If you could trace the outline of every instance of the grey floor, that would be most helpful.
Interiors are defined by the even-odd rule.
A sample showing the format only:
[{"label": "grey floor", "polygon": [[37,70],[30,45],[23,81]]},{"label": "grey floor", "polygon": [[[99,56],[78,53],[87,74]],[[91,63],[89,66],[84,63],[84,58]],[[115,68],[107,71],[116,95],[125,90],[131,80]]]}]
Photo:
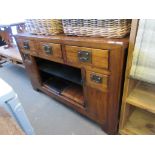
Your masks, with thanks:
[{"label": "grey floor", "polygon": [[11,85],[18,95],[19,98],[31,123],[34,129],[36,134],[47,135],[69,135],[73,134],[80,135],[101,135],[105,134],[98,125],[67,107],[63,105],[44,94],[33,90],[30,82],[24,68],[19,67],[15,65],[10,64],[6,64],[1,68],[0,69],[0,78],[1,78]]}]

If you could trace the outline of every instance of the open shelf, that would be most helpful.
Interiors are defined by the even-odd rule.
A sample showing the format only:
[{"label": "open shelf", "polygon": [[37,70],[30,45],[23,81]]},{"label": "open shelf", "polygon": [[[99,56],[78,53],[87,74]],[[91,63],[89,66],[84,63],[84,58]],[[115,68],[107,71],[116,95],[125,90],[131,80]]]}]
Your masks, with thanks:
[{"label": "open shelf", "polygon": [[62,95],[79,103],[79,104],[84,106],[84,99],[82,87],[78,85],[73,84],[71,85],[70,86],[65,88],[61,93]]},{"label": "open shelf", "polygon": [[135,107],[133,107],[133,110],[126,121],[123,129],[121,129],[120,133],[123,134],[129,134],[146,135],[154,135],[155,133],[155,114],[150,113],[142,109]]},{"label": "open shelf", "polygon": [[69,86],[69,84],[62,79],[57,78],[53,77],[50,77],[50,78],[46,80],[43,84],[46,88],[50,89],[56,93],[60,94],[65,88]]},{"label": "open shelf", "polygon": [[80,105],[84,106],[84,100],[83,91],[83,87],[80,85],[64,79],[50,74],[42,71],[40,73],[42,79],[42,83],[43,87],[49,90],[50,91],[67,98],[74,101]]},{"label": "open shelf", "polygon": [[146,110],[150,112],[155,113],[155,85],[150,84],[142,82],[140,82],[131,92],[127,98],[126,101],[127,103],[138,107]]},{"label": "open shelf", "polygon": [[37,62],[40,70],[55,76],[62,78],[77,84],[82,85],[81,71],[80,69],[65,65],[54,62],[53,62],[46,60],[41,60],[37,61]]}]

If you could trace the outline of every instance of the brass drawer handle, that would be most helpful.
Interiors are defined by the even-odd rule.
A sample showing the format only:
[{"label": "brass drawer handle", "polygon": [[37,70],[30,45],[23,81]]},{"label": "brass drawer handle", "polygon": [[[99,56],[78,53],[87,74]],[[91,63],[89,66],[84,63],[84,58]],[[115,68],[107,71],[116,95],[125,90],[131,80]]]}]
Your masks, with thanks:
[{"label": "brass drawer handle", "polygon": [[95,74],[91,74],[90,77],[91,81],[98,83],[100,83],[101,84],[103,80],[103,77],[99,76]]},{"label": "brass drawer handle", "polygon": [[30,49],[29,42],[30,41],[26,40],[23,42],[24,48],[24,49],[29,50]]},{"label": "brass drawer handle", "polygon": [[92,53],[88,51],[79,51],[78,54],[78,58],[80,62],[91,62],[92,58]]},{"label": "brass drawer handle", "polygon": [[51,46],[44,44],[46,45],[43,45],[44,52],[47,54],[52,55],[53,53]]}]

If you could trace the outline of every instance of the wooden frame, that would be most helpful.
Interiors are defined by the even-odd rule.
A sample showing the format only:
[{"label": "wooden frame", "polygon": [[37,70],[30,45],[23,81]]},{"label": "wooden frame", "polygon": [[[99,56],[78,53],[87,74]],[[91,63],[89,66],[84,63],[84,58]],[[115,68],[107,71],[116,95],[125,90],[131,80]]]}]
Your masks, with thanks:
[{"label": "wooden frame", "polygon": [[132,24],[131,29],[129,44],[128,57],[126,70],[124,88],[121,111],[121,115],[119,129],[119,133],[122,134],[155,134],[155,94],[155,85],[149,84],[135,79],[131,79],[129,76],[132,63],[133,54],[136,37],[138,29],[139,20],[135,19],[136,20],[132,20]]}]

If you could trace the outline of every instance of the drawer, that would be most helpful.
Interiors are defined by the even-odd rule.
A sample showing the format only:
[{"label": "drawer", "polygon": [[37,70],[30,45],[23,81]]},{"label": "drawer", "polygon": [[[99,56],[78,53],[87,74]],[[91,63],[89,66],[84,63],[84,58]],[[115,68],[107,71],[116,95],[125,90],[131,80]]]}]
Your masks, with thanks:
[{"label": "drawer", "polygon": [[66,52],[67,62],[70,63],[76,64],[81,66],[82,65],[92,65],[90,66],[101,68],[108,69],[109,64],[108,59],[109,55],[109,51],[107,50],[97,49],[89,48],[74,46],[65,46]]},{"label": "drawer", "polygon": [[104,74],[94,72],[89,70],[87,70],[86,73],[86,83],[87,85],[100,90],[102,91],[107,90],[108,86],[108,76],[106,75],[102,75]]},{"label": "drawer", "polygon": [[17,38],[17,42],[18,44],[20,49],[23,49],[28,51],[29,49],[29,51],[32,50],[37,50],[37,48],[35,42],[36,41],[25,39],[20,39],[22,38],[18,39]]},{"label": "drawer", "polygon": [[39,55],[44,57],[50,60],[57,59],[62,59],[62,56],[61,45],[59,44],[50,43],[42,42],[37,43],[40,45],[38,45],[39,47]]}]

